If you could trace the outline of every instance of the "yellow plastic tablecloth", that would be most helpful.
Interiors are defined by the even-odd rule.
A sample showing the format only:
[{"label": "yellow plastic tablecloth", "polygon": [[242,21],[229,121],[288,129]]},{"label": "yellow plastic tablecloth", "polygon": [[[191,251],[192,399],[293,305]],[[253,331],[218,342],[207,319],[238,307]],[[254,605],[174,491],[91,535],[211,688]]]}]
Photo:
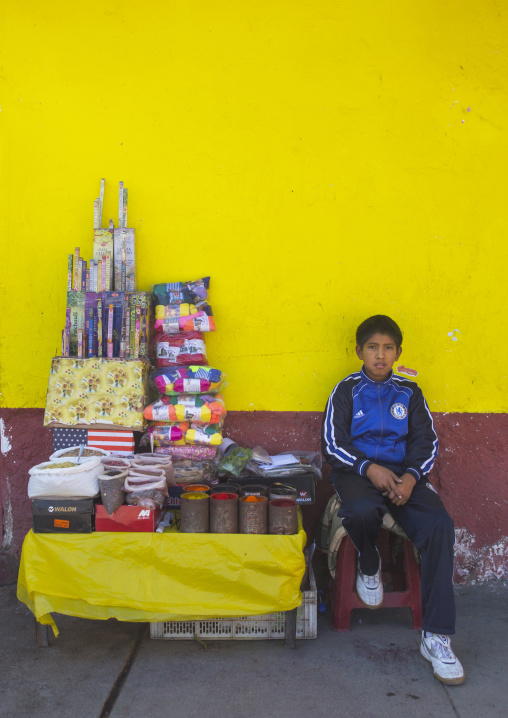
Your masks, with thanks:
[{"label": "yellow plastic tablecloth", "polygon": [[134,533],[98,532],[87,534],[36,534],[30,531],[24,541],[19,573],[17,595],[30,609],[40,623],[51,625],[58,636],[52,612],[92,619],[116,618],[125,621],[157,622],[167,620],[199,619],[255,615],[290,610],[301,604],[300,586],[305,567],[303,551],[307,538],[300,524],[299,533],[290,536],[227,534]]}]

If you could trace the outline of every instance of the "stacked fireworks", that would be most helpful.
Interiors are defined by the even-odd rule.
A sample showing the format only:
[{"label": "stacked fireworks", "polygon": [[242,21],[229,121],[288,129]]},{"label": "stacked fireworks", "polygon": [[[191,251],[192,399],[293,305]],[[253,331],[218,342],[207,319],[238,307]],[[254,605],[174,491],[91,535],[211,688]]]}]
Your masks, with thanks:
[{"label": "stacked fireworks", "polygon": [[80,257],[80,248],[76,246],[74,254],[68,256],[66,324],[62,334],[62,356],[125,358],[149,357],[149,341],[152,331],[152,298],[150,293],[136,292],[135,266],[135,230],[127,227],[127,214],[128,192],[121,181],[119,187],[119,227],[115,228],[111,219],[107,229],[101,228],[105,182],[102,178],[99,197],[94,201],[94,233],[93,258],[88,261]]},{"label": "stacked fireworks", "polygon": [[150,377],[150,385],[159,395],[159,399],[146,408],[143,416],[151,422],[148,434],[152,446],[156,453],[170,454],[175,459],[213,459],[222,440],[222,424],[226,414],[225,404],[220,392],[225,385],[225,376],[221,371],[208,365],[205,343],[203,333],[216,330],[212,309],[208,302],[209,277],[191,282],[182,282],[154,285],[155,312],[154,359],[156,366]]}]

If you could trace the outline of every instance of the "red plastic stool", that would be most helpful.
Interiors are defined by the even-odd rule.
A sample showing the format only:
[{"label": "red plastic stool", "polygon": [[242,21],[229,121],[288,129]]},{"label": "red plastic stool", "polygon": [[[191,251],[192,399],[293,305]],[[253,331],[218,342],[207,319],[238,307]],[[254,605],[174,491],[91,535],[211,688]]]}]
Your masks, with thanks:
[{"label": "red plastic stool", "polygon": [[[351,609],[365,608],[358,597],[355,590],[357,563],[357,551],[349,536],[345,536],[341,543],[337,558],[336,576],[332,588],[331,604],[332,628],[336,631],[346,631],[350,630]],[[406,580],[406,589],[401,591],[385,592],[382,607],[409,607],[412,611],[413,628],[420,631],[422,627],[422,619],[420,585],[420,569],[415,557],[412,544],[409,540],[404,539],[404,552]]]}]

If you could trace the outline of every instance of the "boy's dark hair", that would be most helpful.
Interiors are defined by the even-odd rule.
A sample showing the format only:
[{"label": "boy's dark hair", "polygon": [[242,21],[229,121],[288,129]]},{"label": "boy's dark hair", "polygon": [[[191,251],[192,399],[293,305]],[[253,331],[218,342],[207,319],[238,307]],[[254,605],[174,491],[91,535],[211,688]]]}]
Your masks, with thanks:
[{"label": "boy's dark hair", "polygon": [[362,322],[357,329],[356,334],[356,341],[358,346],[362,347],[374,334],[378,333],[388,335],[394,340],[397,350],[402,345],[402,333],[396,322],[386,315],[375,315]]}]

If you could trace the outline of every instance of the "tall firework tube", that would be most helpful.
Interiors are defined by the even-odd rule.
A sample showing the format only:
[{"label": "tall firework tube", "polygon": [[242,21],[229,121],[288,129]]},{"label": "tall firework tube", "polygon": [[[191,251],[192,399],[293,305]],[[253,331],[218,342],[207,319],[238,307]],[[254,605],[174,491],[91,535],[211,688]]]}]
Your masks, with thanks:
[{"label": "tall firework tube", "polygon": [[136,306],[135,315],[135,335],[134,354],[134,358],[137,359],[139,358],[140,336],[140,328],[141,310],[141,306]]},{"label": "tall firework tube", "polygon": [[124,304],[124,324],[125,350],[125,357],[130,359],[130,341],[129,343],[130,335],[130,315],[129,302],[126,296]]},{"label": "tall firework tube", "polygon": [[68,258],[68,265],[67,286],[67,290],[69,291],[73,289],[73,255],[69,253]]},{"label": "tall firework tube", "polygon": [[124,190],[123,181],[120,181],[119,186],[119,228],[123,228],[123,215],[124,195]]},{"label": "tall firework tube", "polygon": [[109,303],[108,314],[107,342],[107,354],[108,358],[113,358],[113,319],[114,305]]},{"label": "tall firework tube", "polygon": [[97,355],[100,359],[103,355],[102,342],[102,301],[99,299],[97,303],[97,328],[98,344]]},{"label": "tall firework tube", "polygon": [[73,285],[73,289],[78,292],[78,274],[79,264],[80,248],[76,246],[74,256],[74,270]]},{"label": "tall firework tube", "polygon": [[67,306],[66,311],[66,317],[65,334],[66,338],[65,345],[65,352],[64,356],[69,356],[70,346],[70,341],[71,319],[71,308]]},{"label": "tall firework tube", "polygon": [[126,282],[126,233],[122,231],[121,236],[121,262],[122,260],[121,269],[121,291],[127,291]]},{"label": "tall firework tube", "polygon": [[111,255],[112,254],[108,253],[105,255],[106,261],[106,288],[105,286],[106,291],[110,291],[112,289],[111,284]]},{"label": "tall firework tube", "polygon": [[88,357],[93,357],[94,333],[94,311],[92,306],[89,310],[88,327]]}]

